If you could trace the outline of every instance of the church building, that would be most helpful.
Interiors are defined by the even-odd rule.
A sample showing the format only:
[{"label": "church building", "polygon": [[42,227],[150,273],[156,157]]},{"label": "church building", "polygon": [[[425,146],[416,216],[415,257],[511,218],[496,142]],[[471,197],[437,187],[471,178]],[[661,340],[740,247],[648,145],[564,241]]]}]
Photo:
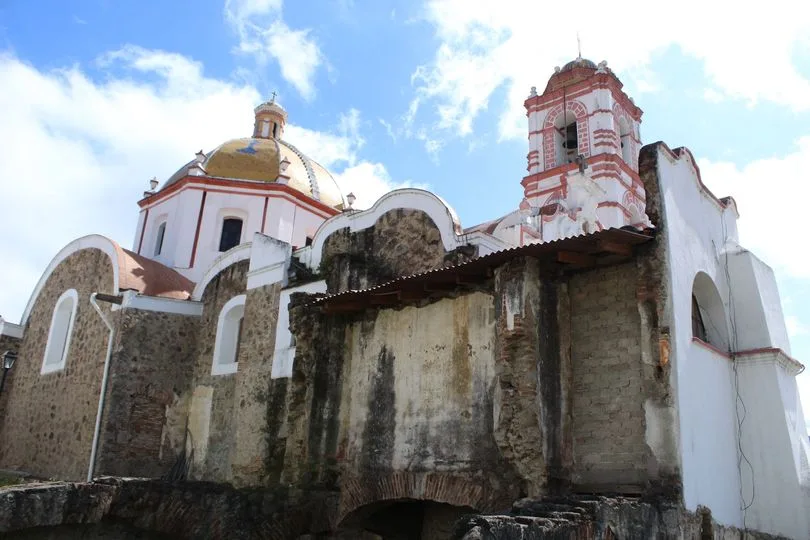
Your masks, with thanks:
[{"label": "church building", "polygon": [[[761,538],[810,538],[810,449],[795,377],[805,369],[792,355],[773,270],[738,243],[736,201],[718,197],[705,186],[690,150],[641,142],[642,113],[609,66],[579,57],[553,72],[542,92],[533,87],[526,100],[528,151],[523,197],[508,214],[465,229],[448,202],[423,189],[401,189],[385,194],[368,209],[354,208],[354,195],[342,192],[330,173],[284,137],[288,113],[274,100],[256,106],[252,135],[198,153],[161,185],[156,179],[138,202],[139,218],[130,250],[99,234],[78,238],[63,248],[45,269],[18,324],[0,319],[0,352],[9,367],[0,388],[0,468],[42,478],[107,485],[103,477],[159,479],[178,493],[185,486],[247,498],[272,493],[272,510],[242,513],[234,528],[262,519],[262,534],[238,536],[208,506],[193,519],[137,519],[144,508],[116,498],[97,519],[129,519],[137,528],[177,538],[544,538],[579,526],[576,538],[730,538],[744,530]],[[0,532],[22,533],[40,522],[5,525],[0,514]],[[173,508],[151,493],[156,513]],[[204,497],[188,497],[182,505],[204,504]]]}]

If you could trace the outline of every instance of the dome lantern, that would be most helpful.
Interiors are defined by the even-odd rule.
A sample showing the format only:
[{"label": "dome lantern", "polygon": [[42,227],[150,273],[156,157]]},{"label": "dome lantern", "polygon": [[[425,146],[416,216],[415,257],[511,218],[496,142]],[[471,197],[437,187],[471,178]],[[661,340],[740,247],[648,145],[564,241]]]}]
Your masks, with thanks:
[{"label": "dome lantern", "polygon": [[272,139],[281,139],[283,135],[283,131],[286,124],[287,117],[287,113],[275,100],[277,93],[273,92],[271,100],[261,104],[254,109],[255,118],[253,138]]}]

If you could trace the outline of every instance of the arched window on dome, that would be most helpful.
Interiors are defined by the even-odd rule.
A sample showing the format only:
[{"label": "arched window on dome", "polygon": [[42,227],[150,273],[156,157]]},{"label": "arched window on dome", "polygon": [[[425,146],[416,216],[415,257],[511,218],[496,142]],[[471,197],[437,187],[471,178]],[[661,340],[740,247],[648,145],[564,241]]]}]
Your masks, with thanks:
[{"label": "arched window on dome", "polygon": [[564,115],[560,114],[554,122],[554,136],[556,152],[556,162],[559,164],[569,164],[575,161],[578,154],[578,133],[577,120],[575,114],[571,111],[567,111]]},{"label": "arched window on dome", "polygon": [[49,373],[61,370],[65,367],[68,354],[72,331],[78,304],[78,292],[74,289],[69,289],[60,296],[56,303],[53,313],[41,369],[42,374]]},{"label": "arched window on dome", "polygon": [[262,122],[261,135],[264,139],[269,137],[270,129],[270,124],[269,120],[263,120]]},{"label": "arched window on dome", "polygon": [[159,225],[156,236],[155,247],[154,252],[154,256],[158,256],[161,254],[164,241],[166,226],[166,222],[164,221]]},{"label": "arched window on dome", "polygon": [[212,375],[220,375],[234,373],[238,370],[238,359],[242,334],[246,295],[239,295],[229,300],[223,307],[218,318],[212,366]]},{"label": "arched window on dome", "polygon": [[219,246],[219,251],[224,252],[240,244],[243,225],[243,220],[235,217],[228,217],[223,220]]}]

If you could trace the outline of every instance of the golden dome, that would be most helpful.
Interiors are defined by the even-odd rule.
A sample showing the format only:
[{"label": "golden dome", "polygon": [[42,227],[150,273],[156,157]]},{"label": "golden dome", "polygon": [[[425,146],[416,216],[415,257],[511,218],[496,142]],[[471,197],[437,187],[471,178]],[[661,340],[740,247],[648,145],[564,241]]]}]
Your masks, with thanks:
[{"label": "golden dome", "polygon": [[[275,183],[281,181],[296,190],[335,209],[344,209],[344,200],[339,188],[331,174],[322,166],[301,153],[296,147],[281,139],[286,121],[286,112],[273,101],[259,105],[254,112],[256,119],[253,138],[231,139],[205,155],[198,153],[198,159],[187,163],[170,178],[161,189],[166,188],[190,174],[196,174],[189,169],[199,167],[203,170],[196,173],[209,177]],[[285,161],[287,165],[283,173],[281,164]]]},{"label": "golden dome", "polygon": [[[307,157],[295,147],[285,141],[268,138],[242,138],[228,141],[207,154],[201,164],[206,176],[225,179],[278,182],[280,173],[280,162],[286,158],[289,164],[283,174],[290,179],[285,183],[294,189],[333,208],[340,209],[344,207],[343,197],[337,184],[332,176],[324,167]],[[163,189],[188,175],[188,170],[196,161],[192,161],[185,165],[166,182]]]}]

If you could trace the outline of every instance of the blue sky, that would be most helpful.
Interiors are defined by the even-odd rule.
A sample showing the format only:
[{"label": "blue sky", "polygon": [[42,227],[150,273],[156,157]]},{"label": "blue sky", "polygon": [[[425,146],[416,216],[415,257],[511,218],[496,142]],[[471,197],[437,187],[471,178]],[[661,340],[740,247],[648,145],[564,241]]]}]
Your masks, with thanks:
[{"label": "blue sky", "polygon": [[[627,1],[619,9],[607,9],[604,3],[579,2],[577,17],[557,11],[559,3],[459,0],[286,0],[158,1],[66,0],[44,4],[27,0],[0,0],[0,186],[0,224],[5,232],[0,247],[0,314],[16,322],[35,282],[53,255],[71,239],[96,231],[131,245],[140,197],[152,175],[164,180],[198,151],[252,131],[252,107],[275,90],[289,114],[288,139],[331,169],[344,187],[366,205],[392,186],[426,185],[453,205],[466,227],[504,214],[520,203],[527,148],[522,102],[532,84],[542,89],[554,68],[576,56],[576,34],[582,37],[583,55],[595,61],[607,60],[643,111],[642,140],[689,147],[698,160],[706,183],[720,196],[731,194],[738,200],[742,241],[776,269],[790,330],[794,357],[810,363],[810,255],[803,249],[810,149],[810,13],[804,2],[771,2],[767,11],[740,10],[736,3],[684,1],[660,19],[643,2]],[[810,403],[810,375],[800,376],[806,408]]]}]

